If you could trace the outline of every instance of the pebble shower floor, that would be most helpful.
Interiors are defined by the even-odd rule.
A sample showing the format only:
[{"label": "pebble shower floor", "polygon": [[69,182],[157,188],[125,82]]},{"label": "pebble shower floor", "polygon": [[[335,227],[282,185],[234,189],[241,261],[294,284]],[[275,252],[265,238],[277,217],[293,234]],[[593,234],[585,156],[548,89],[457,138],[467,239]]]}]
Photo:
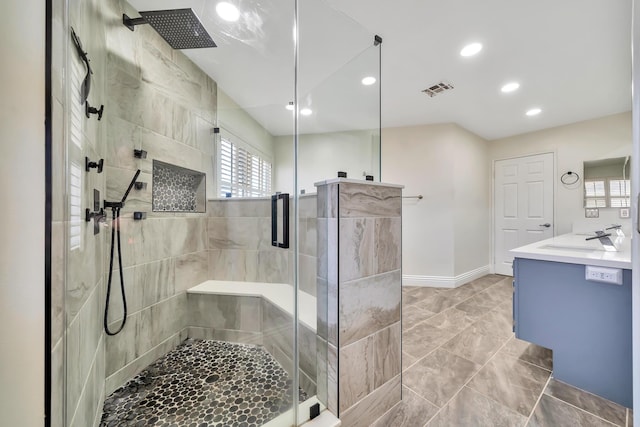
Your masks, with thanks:
[{"label": "pebble shower floor", "polygon": [[[127,427],[131,426],[186,427],[259,427],[292,407],[291,396],[292,383],[286,372],[270,354],[260,346],[205,340],[186,340],[183,344],[148,367],[122,387],[106,397],[100,427]],[[306,400],[306,394],[299,390],[300,401]]]}]

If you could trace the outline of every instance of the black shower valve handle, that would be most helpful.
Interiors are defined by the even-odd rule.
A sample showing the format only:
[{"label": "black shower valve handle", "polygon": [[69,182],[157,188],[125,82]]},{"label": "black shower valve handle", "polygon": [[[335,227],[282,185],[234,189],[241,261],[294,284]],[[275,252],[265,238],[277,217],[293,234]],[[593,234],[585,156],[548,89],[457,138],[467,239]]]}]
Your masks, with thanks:
[{"label": "black shower valve handle", "polygon": [[98,121],[100,121],[102,117],[104,110],[104,105],[100,105],[100,108],[93,107],[87,102],[89,101],[85,101],[85,113],[87,118],[90,118],[91,113],[92,114],[97,114],[98,116]]},{"label": "black shower valve handle", "polygon": [[94,162],[90,161],[88,157],[85,157],[85,170],[89,173],[90,169],[95,168],[97,169],[97,173],[102,173],[104,164],[104,159],[101,158],[98,162]]}]

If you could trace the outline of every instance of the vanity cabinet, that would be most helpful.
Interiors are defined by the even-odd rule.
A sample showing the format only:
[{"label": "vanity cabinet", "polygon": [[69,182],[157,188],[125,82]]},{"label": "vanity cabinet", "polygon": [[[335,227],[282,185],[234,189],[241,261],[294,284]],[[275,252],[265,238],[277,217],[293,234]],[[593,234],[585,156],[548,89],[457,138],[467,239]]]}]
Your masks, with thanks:
[{"label": "vanity cabinet", "polygon": [[623,269],[623,285],[603,283],[585,280],[586,265],[515,257],[514,262],[514,329],[517,338],[551,349],[553,353],[553,375],[556,379],[628,407],[632,407],[632,315],[631,270]]}]

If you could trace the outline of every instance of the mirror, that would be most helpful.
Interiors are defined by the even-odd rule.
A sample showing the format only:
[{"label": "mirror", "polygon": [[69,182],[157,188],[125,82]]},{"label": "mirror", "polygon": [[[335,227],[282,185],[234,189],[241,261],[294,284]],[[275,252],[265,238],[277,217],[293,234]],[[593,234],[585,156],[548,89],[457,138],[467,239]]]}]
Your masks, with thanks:
[{"label": "mirror", "polygon": [[611,158],[592,161],[585,161],[583,165],[584,177],[584,208],[625,208],[630,206],[630,156],[624,157]]}]

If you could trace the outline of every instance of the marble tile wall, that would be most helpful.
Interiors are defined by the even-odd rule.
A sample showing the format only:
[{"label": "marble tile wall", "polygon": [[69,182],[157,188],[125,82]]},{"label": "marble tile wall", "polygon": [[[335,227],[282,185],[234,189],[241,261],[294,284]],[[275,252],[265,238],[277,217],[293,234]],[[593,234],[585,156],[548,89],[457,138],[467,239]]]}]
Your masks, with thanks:
[{"label": "marble tile wall", "polygon": [[[187,336],[186,328],[190,320],[186,290],[209,278],[209,261],[206,213],[152,212],[153,177],[153,160],[207,174],[211,180],[213,170],[214,140],[211,133],[216,123],[217,85],[179,51],[173,50],[151,27],[139,26],[134,33],[121,26],[106,24],[121,21],[123,12],[133,17],[137,12],[124,0],[101,1],[100,21],[92,21],[95,27],[105,28],[105,69],[103,74],[107,90],[102,100],[106,109],[101,124],[104,137],[106,187],[104,199],[119,201],[138,168],[141,172],[138,181],[148,183],[145,189],[132,189],[122,211],[120,224],[124,275],[128,306],[127,322],[121,334],[105,337],[105,360],[106,392],[110,392],[135,375],[149,363],[176,345]],[[123,317],[117,262],[113,273],[109,323],[115,328]],[[147,212],[147,220],[136,221],[131,217],[134,211]],[[108,269],[108,242],[104,243],[102,260]],[[134,149],[147,151],[146,159],[138,159],[133,156]]]},{"label": "marble tile wall", "polygon": [[327,373],[326,386],[319,380],[319,397],[326,400],[328,407],[337,414],[346,426],[370,425],[401,399],[401,199],[402,191],[399,187],[340,181],[318,186],[317,215],[317,238],[318,288],[326,298],[318,298],[318,370]]},{"label": "marble tile wall", "polygon": [[271,245],[271,202],[269,197],[260,199],[221,199],[208,201],[209,216],[207,225],[208,245],[210,261],[210,277],[217,280],[226,280],[273,283],[291,283],[289,276],[290,252]]},{"label": "marble tile wall", "polygon": [[[207,207],[209,215],[207,225],[210,274],[211,279],[256,282],[293,284],[293,243],[288,251],[271,246],[271,198],[251,199],[230,199],[209,200]],[[316,275],[317,262],[316,247],[316,195],[308,195],[300,197],[300,224],[299,228],[300,242],[299,266],[300,290],[314,296],[317,296]],[[291,216],[291,236],[293,236],[293,210]]]}]

